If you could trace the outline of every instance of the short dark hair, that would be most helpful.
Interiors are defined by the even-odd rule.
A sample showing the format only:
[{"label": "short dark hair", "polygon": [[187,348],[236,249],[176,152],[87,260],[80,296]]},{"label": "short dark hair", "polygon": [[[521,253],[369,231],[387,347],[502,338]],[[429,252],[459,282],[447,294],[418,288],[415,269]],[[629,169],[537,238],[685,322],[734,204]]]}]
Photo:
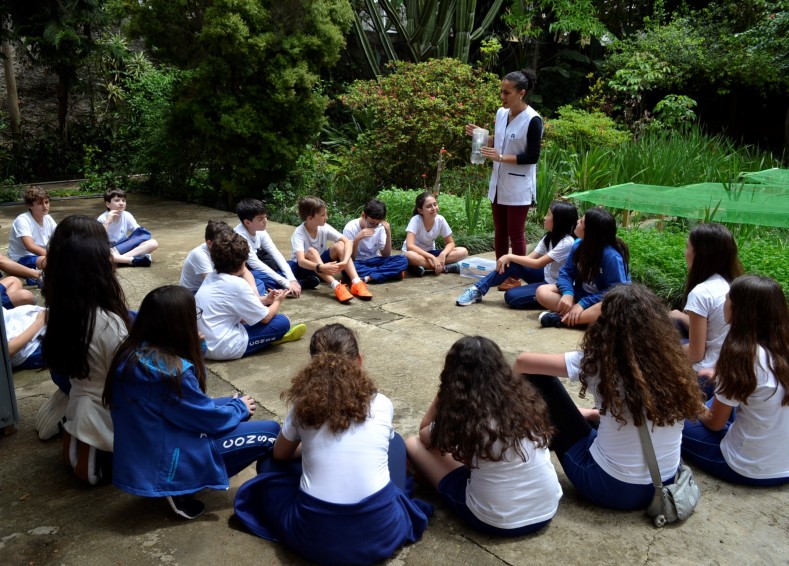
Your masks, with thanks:
[{"label": "short dark hair", "polygon": [[126,194],[124,190],[119,188],[110,188],[105,191],[103,198],[106,203],[110,203],[113,198],[122,198],[126,199],[127,198]]},{"label": "short dark hair", "polygon": [[24,201],[27,206],[31,206],[37,202],[43,200],[49,200],[49,195],[47,190],[41,187],[37,186],[29,186],[25,191],[23,197]]},{"label": "short dark hair", "polygon": [[242,236],[232,231],[219,234],[210,247],[210,255],[217,273],[235,273],[242,267],[248,258],[249,254],[249,246],[247,240]]},{"label": "short dark hair", "polygon": [[250,198],[244,198],[236,205],[236,213],[242,223],[245,220],[251,221],[258,216],[267,214],[267,210],[265,205],[261,200]]},{"label": "short dark hair", "polygon": [[217,221],[210,219],[207,224],[205,230],[205,241],[212,241],[216,239],[220,234],[233,231],[230,227],[226,222],[222,221]]},{"label": "short dark hair", "polygon": [[298,205],[298,209],[299,215],[302,220],[306,220],[308,217],[316,215],[321,211],[327,208],[326,202],[317,197],[311,196],[299,198]]},{"label": "short dark hair", "polygon": [[387,213],[387,208],[385,203],[377,199],[371,199],[365,206],[363,211],[366,216],[378,220],[385,220]]}]

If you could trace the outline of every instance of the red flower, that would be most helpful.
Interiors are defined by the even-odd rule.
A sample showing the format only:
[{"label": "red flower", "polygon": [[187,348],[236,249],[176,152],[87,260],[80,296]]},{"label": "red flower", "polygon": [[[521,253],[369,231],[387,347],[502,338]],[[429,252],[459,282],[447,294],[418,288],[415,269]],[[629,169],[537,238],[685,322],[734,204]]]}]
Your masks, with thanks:
[{"label": "red flower", "polygon": [[422,179],[423,178],[425,178],[428,176],[426,175],[428,174],[425,173],[421,174]]},{"label": "red flower", "polygon": [[441,154],[444,154],[448,151],[444,148],[443,147],[440,151]]}]

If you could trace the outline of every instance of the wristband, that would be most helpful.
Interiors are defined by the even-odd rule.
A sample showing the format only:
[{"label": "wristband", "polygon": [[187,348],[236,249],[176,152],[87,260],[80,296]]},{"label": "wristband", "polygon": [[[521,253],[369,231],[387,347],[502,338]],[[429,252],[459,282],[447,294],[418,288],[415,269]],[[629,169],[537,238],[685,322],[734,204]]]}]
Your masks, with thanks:
[{"label": "wristband", "polygon": [[315,269],[316,273],[321,273],[320,266],[320,264],[316,264],[316,268]]}]

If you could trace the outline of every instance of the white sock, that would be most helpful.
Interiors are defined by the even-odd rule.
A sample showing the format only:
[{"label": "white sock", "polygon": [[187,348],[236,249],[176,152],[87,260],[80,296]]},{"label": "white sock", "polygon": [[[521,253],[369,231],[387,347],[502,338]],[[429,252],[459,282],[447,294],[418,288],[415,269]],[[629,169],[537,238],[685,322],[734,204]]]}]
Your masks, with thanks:
[{"label": "white sock", "polygon": [[365,276],[364,279],[363,279],[365,283],[368,283],[370,280],[371,279],[370,276]]},{"label": "white sock", "polygon": [[331,283],[331,287],[333,291],[339,284],[339,281],[335,280]]},{"label": "white sock", "polygon": [[355,284],[362,281],[361,280],[358,276],[352,279],[352,284]]}]

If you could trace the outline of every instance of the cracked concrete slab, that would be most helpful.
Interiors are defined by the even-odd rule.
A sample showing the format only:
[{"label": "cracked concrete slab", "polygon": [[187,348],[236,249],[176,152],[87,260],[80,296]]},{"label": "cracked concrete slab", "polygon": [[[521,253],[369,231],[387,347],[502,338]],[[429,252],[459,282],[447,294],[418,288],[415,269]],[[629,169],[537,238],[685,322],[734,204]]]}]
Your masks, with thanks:
[{"label": "cracked concrete slab", "polygon": [[[39,441],[31,426],[37,411],[54,388],[46,372],[20,371],[14,377],[21,418],[17,433],[0,440],[0,563],[4,565],[58,564],[87,566],[113,564],[304,564],[296,554],[246,533],[231,516],[236,487],[254,475],[249,468],[232,480],[230,490],[202,493],[208,511],[196,521],[188,522],[176,518],[163,501],[134,497],[107,485],[91,488],[81,485],[61,463],[59,440]],[[503,304],[503,294],[493,289],[480,304],[459,309],[453,301],[473,280],[444,274],[373,286],[374,300],[340,305],[325,286],[283,304],[283,312],[295,322],[307,322],[308,335],[299,342],[276,346],[263,353],[234,362],[209,362],[208,392],[216,396],[242,390],[259,400],[258,418],[283,419],[287,408],[279,395],[308,357],[308,338],[322,325],[338,321],[357,330],[366,366],[380,389],[394,401],[396,429],[404,436],[415,433],[422,414],[433,397],[446,350],[461,335],[483,334],[496,340],[510,361],[522,350],[560,352],[576,348],[582,335],[579,331],[538,328],[535,312],[512,311]],[[535,535],[511,540],[491,538],[466,528],[427,490],[417,487],[417,496],[436,504],[436,512],[421,542],[398,551],[387,563],[399,566],[472,564],[476,566],[598,564],[680,565],[685,564],[789,564],[789,487],[763,490],[726,484],[699,472],[695,473],[704,494],[696,514],[685,523],[656,530],[641,512],[614,512],[592,506],[579,497],[556,464],[564,494],[558,514],[547,529]],[[131,194],[128,209],[161,243],[150,269],[120,269],[118,274],[133,309],[152,288],[178,281],[181,265],[189,250],[201,243],[206,221],[211,218],[238,224],[230,212]],[[57,221],[74,212],[97,216],[104,210],[101,199],[53,201],[52,214]],[[4,251],[11,223],[24,207],[0,207],[0,252]],[[288,250],[292,227],[269,223],[269,231],[281,250]],[[574,398],[578,398],[578,385],[566,384]]]}]

